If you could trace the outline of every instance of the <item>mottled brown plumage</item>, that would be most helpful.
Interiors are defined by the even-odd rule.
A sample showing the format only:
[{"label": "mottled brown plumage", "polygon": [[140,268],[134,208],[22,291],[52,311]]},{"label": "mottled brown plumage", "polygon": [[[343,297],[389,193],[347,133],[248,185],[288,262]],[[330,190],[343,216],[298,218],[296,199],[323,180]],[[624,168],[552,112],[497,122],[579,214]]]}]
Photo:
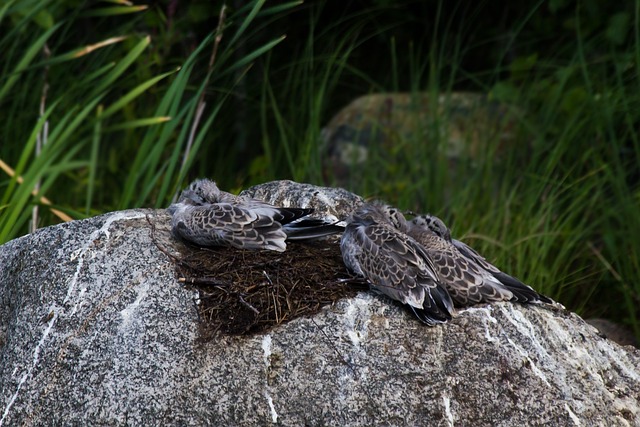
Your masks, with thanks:
[{"label": "mottled brown plumage", "polygon": [[345,265],[355,273],[366,278],[374,289],[392,298],[410,306],[419,319],[429,325],[445,322],[450,319],[454,310],[451,298],[438,279],[434,264],[428,254],[415,240],[396,228],[400,224],[407,224],[400,212],[386,206],[377,204],[365,204],[353,214],[349,220],[341,241],[341,249]]},{"label": "mottled brown plumage", "polygon": [[485,302],[501,301],[536,302],[552,302],[548,298],[539,294],[533,289],[517,279],[502,272],[474,250],[462,242],[452,239],[450,231],[439,218],[429,215],[423,215],[415,218],[408,223],[409,227],[408,234],[422,245],[434,261],[437,273],[440,279],[446,287],[456,305],[463,306]]},{"label": "mottled brown plumage", "polygon": [[262,201],[245,197],[239,197],[220,190],[213,181],[205,179],[195,181],[181,193],[178,203],[171,205],[168,210],[172,215],[172,232],[179,238],[199,246],[230,246],[243,249],[263,249],[281,251],[286,249],[285,239],[306,239],[324,236],[342,231],[340,228],[314,220],[305,221],[303,217],[312,213],[314,209],[276,207]]}]

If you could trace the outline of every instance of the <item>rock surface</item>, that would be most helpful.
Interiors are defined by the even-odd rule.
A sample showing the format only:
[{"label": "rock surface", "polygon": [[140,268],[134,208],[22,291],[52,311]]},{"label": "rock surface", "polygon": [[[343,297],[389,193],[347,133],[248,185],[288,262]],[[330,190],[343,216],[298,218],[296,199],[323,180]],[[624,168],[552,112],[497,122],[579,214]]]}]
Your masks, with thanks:
[{"label": "rock surface", "polygon": [[639,348],[640,344],[637,340],[631,329],[623,326],[610,320],[602,318],[588,318],[590,319],[585,319],[587,323],[595,327],[604,336],[624,346],[629,345]]},{"label": "rock surface", "polygon": [[296,319],[263,336],[220,338],[206,343],[199,339],[199,321],[194,303],[197,293],[177,283],[174,266],[151,238],[173,245],[168,229],[169,218],[163,211],[129,210],[47,228],[0,246],[0,425],[148,425],[181,426],[213,425],[354,426],[362,425],[503,426],[525,425],[606,426],[640,425],[640,352],[603,338],[577,315],[560,310],[503,303],[464,310],[450,323],[432,328],[423,326],[401,307],[367,292],[333,305],[314,317]]}]

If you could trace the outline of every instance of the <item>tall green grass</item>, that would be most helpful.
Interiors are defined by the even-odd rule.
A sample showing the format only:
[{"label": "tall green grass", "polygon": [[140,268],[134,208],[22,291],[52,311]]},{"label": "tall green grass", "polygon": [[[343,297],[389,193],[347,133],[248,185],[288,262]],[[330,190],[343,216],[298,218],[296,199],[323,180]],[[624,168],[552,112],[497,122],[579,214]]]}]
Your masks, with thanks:
[{"label": "tall green grass", "polygon": [[[212,25],[212,31],[179,66],[156,71],[145,54],[152,42],[150,36],[136,34],[134,28],[140,21],[134,16],[144,9],[137,6],[91,7],[56,21],[55,15],[65,16],[64,2],[59,5],[42,3],[38,8],[29,9],[33,2],[25,0],[8,4],[2,11],[7,19],[14,20],[0,42],[0,46],[9,47],[0,88],[0,103],[12,126],[3,126],[3,148],[0,154],[16,170],[11,179],[3,177],[2,215],[0,219],[0,243],[24,233],[34,203],[39,200],[30,196],[37,183],[42,182],[40,194],[56,194],[48,198],[59,204],[58,208],[78,218],[105,210],[147,205],[163,207],[183,182],[213,122],[238,80],[254,61],[279,43],[282,37],[261,42],[241,58],[234,54],[235,46],[246,38],[254,37],[250,30],[255,20],[267,19],[299,4],[295,2],[266,7],[264,1],[252,1],[228,16],[221,7],[217,27]],[[76,20],[93,25],[92,16],[100,17],[99,26],[120,23],[103,31],[110,36],[84,46],[73,46]],[[55,50],[54,45],[68,50],[39,60],[38,55]],[[76,191],[54,190],[54,183],[64,186],[65,181],[71,182]],[[170,80],[161,93],[154,93],[153,88],[165,80]],[[42,12],[48,17],[43,25],[33,16]],[[214,94],[204,94],[217,84],[225,87]],[[40,153],[36,153],[37,140],[43,141]],[[133,15],[130,21],[122,17]],[[18,186],[19,177],[25,182]]]},{"label": "tall green grass", "polygon": [[[237,9],[219,7],[209,20],[206,34],[185,51],[176,47],[187,39],[171,31],[163,10],[87,3],[75,8],[66,3],[17,0],[0,5],[0,48],[4,60],[0,67],[0,159],[15,169],[14,177],[0,176],[0,243],[27,233],[34,205],[40,205],[39,226],[58,222],[49,207],[31,194],[39,182],[39,194],[76,219],[116,209],[167,206],[176,192],[195,176],[210,176],[232,190],[272,179],[288,178],[320,184],[338,182],[323,162],[322,129],[339,107],[359,95],[392,90],[428,95],[428,109],[433,112],[460,88],[482,92],[509,111],[511,139],[501,142],[491,133],[479,136],[472,120],[461,140],[480,145],[476,153],[452,160],[446,149],[450,137],[447,117],[432,113],[425,121],[419,108],[413,112],[420,131],[397,135],[390,146],[370,145],[367,162],[346,186],[362,195],[380,198],[412,211],[428,211],[440,216],[452,227],[454,236],[467,241],[499,265],[582,315],[609,317],[633,327],[639,338],[640,265],[640,165],[638,71],[640,64],[639,5],[631,16],[635,33],[624,44],[612,29],[586,31],[578,21],[573,37],[550,52],[527,51],[520,43],[546,3],[539,2],[522,16],[504,41],[471,37],[479,9],[467,8],[461,25],[440,1],[426,36],[405,44],[389,34],[402,27],[410,17],[391,22],[387,16],[403,16],[397,7],[384,2],[325,22],[325,3],[251,1]],[[487,70],[465,70],[466,58],[486,49],[497,58]],[[375,52],[376,69],[363,67],[367,42],[384,40],[388,50]],[[290,13],[305,21],[284,39]],[[85,36],[86,25],[97,29]],[[46,140],[37,156],[35,147]]]}]

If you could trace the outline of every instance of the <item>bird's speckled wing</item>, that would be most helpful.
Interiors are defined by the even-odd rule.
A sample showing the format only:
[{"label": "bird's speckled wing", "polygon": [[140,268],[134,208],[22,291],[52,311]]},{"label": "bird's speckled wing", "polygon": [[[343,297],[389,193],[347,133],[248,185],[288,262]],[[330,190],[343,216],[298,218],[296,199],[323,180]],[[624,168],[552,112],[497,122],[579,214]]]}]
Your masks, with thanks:
[{"label": "bird's speckled wing", "polygon": [[172,219],[172,228],[179,237],[200,246],[231,246],[244,249],[267,249],[279,251],[284,251],[286,247],[285,241],[286,235],[280,224],[271,217],[230,203],[219,203],[201,206],[184,206],[175,212]]},{"label": "bird's speckled wing", "polygon": [[341,247],[345,264],[352,270],[368,279],[372,287],[392,298],[411,306],[421,320],[431,325],[449,320],[453,311],[453,304],[447,292],[438,282],[433,263],[426,252],[412,239],[387,225],[375,224],[360,224],[356,222],[348,225],[341,242]]},{"label": "bird's speckled wing", "polygon": [[458,240],[452,239],[451,242],[459,252],[469,259],[472,260],[485,270],[494,273],[500,272],[500,270],[486,260],[485,258],[472,248],[464,243]]},{"label": "bird's speckled wing", "polygon": [[175,235],[185,240],[200,246],[231,246],[248,249],[268,249],[282,251],[286,248],[285,239],[296,240],[309,240],[342,232],[344,228],[316,219],[306,219],[314,210],[310,208],[277,207],[263,201],[247,197],[236,196],[220,190],[214,181],[207,179],[200,179],[192,182],[187,188],[183,190],[177,203],[171,205],[168,210],[172,217],[172,228]]},{"label": "bird's speckled wing", "polygon": [[[552,303],[553,301],[545,296],[539,294],[533,289],[512,276],[502,272],[471,247],[460,241],[451,238],[451,233],[442,220],[432,215],[420,215],[412,220],[410,226],[410,234],[426,246],[432,245],[439,247],[438,251],[444,251],[441,257],[450,256],[446,265],[450,269],[448,262],[458,263],[461,268],[474,277],[473,273],[475,272],[475,279],[482,278],[484,283],[477,289],[480,293],[476,295],[474,286],[478,286],[476,281],[470,282],[471,286],[466,303],[458,291],[452,290],[452,295],[457,294],[455,299],[458,304],[474,303],[479,295],[482,301],[510,300],[524,303],[529,302],[539,302]],[[435,253],[430,252],[435,259]],[[443,275],[449,272],[445,269]],[[424,239],[430,240],[425,244]],[[440,264],[445,262],[441,259]],[[439,242],[434,242],[435,238]],[[455,283],[462,284],[457,281]]]},{"label": "bird's speckled wing", "polygon": [[448,290],[453,300],[457,305],[462,306],[484,302],[513,300],[514,294],[504,286],[490,273],[482,269],[472,260],[461,254],[454,245],[429,231],[422,230],[417,233],[412,233],[418,242],[423,245],[434,261],[439,278]]},{"label": "bird's speckled wing", "polygon": [[477,264],[480,268],[488,272],[506,288],[510,292],[513,294],[512,301],[517,301],[522,303],[533,302],[553,303],[552,299],[540,294],[532,288],[511,275],[503,272],[489,262],[481,255],[471,247],[460,241],[453,239],[452,243],[466,258],[471,260]]},{"label": "bird's speckled wing", "polygon": [[200,179],[192,182],[186,189],[182,191],[179,202],[194,205],[202,205],[229,204],[236,205],[246,211],[253,211],[260,216],[268,216],[279,222],[283,225],[296,220],[313,212],[313,209],[293,208],[286,208],[276,207],[260,200],[244,197],[237,196],[219,189],[214,181],[207,179]]}]

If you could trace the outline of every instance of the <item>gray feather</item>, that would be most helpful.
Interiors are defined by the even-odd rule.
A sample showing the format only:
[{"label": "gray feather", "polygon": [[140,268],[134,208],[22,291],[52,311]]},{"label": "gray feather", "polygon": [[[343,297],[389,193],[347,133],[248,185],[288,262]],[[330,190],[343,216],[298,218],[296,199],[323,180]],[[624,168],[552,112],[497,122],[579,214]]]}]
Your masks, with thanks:
[{"label": "gray feather", "polygon": [[447,288],[456,304],[462,306],[483,302],[502,301],[535,302],[552,302],[549,298],[539,294],[533,289],[513,277],[502,272],[473,249],[462,242],[451,238],[451,232],[440,219],[431,215],[423,215],[415,218],[409,223],[409,234],[417,240],[427,251],[435,261],[439,277]]},{"label": "gray feather", "polygon": [[453,312],[453,304],[449,295],[439,282],[433,262],[424,249],[413,239],[396,228],[397,221],[406,222],[402,214],[396,211],[399,216],[392,218],[389,214],[389,208],[383,205],[366,204],[353,214],[349,220],[341,241],[341,249],[345,265],[355,273],[366,278],[374,289],[394,299],[410,306],[419,318],[428,325],[432,325],[450,320]]}]

